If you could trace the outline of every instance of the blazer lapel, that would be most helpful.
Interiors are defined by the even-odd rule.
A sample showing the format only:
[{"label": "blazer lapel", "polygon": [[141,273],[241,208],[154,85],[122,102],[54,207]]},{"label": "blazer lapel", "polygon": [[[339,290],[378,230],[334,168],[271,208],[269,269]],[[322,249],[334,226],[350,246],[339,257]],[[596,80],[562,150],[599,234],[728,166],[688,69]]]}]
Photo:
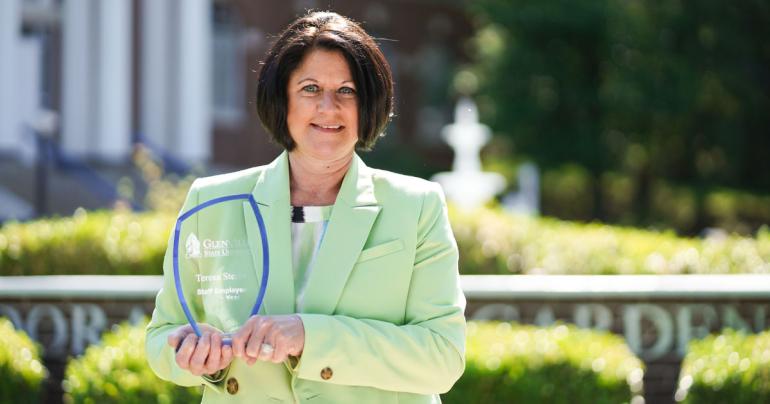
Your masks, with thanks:
[{"label": "blazer lapel", "polygon": [[358,156],[354,155],[351,165],[345,177],[334,205],[331,217],[323,240],[310,273],[301,310],[303,312],[323,314],[333,314],[349,275],[367,239],[372,226],[381,209],[375,198],[371,170],[362,162]]},{"label": "blazer lapel", "polygon": [[[295,312],[294,302],[295,298],[292,262],[291,255],[291,243],[288,154],[284,152],[265,168],[258,177],[252,192],[264,221],[268,239],[269,257],[269,267],[268,284],[263,302],[264,314],[286,314]],[[243,202],[245,226],[258,281],[257,288],[261,282],[262,274],[261,237],[258,225],[249,202]]]}]

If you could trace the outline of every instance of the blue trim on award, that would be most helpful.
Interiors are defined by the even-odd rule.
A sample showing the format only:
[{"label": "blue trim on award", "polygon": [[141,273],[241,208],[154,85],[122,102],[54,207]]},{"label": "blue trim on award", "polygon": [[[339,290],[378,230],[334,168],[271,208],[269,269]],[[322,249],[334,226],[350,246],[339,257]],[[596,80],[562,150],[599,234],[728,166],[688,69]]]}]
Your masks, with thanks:
[{"label": "blue trim on award", "polygon": [[[176,222],[174,231],[173,250],[173,268],[175,285],[178,299],[186,317],[197,336],[200,337],[202,333],[189,308],[183,293],[179,271],[179,263],[178,256],[181,227],[182,222],[194,214],[205,208],[224,202],[236,200],[248,200],[257,221],[260,232],[262,248],[263,266],[263,270],[259,294],[251,312],[251,316],[255,315],[259,312],[265,296],[268,281],[269,271],[269,252],[266,229],[263,218],[255,200],[251,194],[237,194],[212,199],[196,206],[179,216]],[[228,338],[224,338],[223,344],[230,345],[232,341]]]}]

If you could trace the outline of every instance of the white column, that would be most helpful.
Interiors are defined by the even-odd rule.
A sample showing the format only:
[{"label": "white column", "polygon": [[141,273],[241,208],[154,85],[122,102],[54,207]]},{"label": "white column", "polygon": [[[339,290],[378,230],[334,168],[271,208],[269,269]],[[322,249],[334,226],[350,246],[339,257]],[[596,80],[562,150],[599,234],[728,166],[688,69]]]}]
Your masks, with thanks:
[{"label": "white column", "polygon": [[171,150],[188,162],[199,162],[207,160],[210,154],[210,143],[212,129],[210,84],[211,44],[212,29],[210,0],[186,0],[179,3],[179,32],[177,44],[179,49],[177,93],[175,99],[179,106],[176,121],[175,147]]},{"label": "white column", "polygon": [[145,137],[154,144],[165,149],[170,149],[172,145],[169,122],[169,116],[172,110],[170,106],[169,85],[171,58],[169,54],[171,47],[169,46],[170,2],[165,0],[143,0],[142,5],[141,53],[142,51],[141,66],[140,132]]},{"label": "white column", "polygon": [[62,126],[61,143],[63,148],[67,153],[78,156],[89,155],[92,124],[92,117],[91,106],[94,101],[91,93],[92,85],[92,68],[91,57],[92,43],[91,28],[93,3],[89,0],[65,0],[63,4],[63,47],[62,55],[63,59],[62,86]]},{"label": "white column", "polygon": [[126,158],[130,152],[131,132],[131,74],[132,70],[131,55],[131,28],[132,2],[127,0],[99,0],[98,5],[100,13],[98,21],[98,55],[97,94],[95,138],[97,156],[102,159],[114,160]]},{"label": "white column", "polygon": [[31,127],[41,135],[46,136],[51,136],[57,127],[49,121],[47,126],[44,121],[51,116],[43,112],[41,97],[42,92],[43,48],[41,39],[34,36],[23,36],[19,39],[16,55],[16,82],[15,111],[21,136],[17,153],[20,161],[29,164],[36,160],[37,150],[35,141],[32,137]]},{"label": "white column", "polygon": [[2,0],[0,4],[0,60],[4,60],[0,64],[0,150],[15,150],[20,142],[21,127],[16,106],[17,74],[16,69],[18,57],[18,50],[20,22],[21,17],[19,0]]}]

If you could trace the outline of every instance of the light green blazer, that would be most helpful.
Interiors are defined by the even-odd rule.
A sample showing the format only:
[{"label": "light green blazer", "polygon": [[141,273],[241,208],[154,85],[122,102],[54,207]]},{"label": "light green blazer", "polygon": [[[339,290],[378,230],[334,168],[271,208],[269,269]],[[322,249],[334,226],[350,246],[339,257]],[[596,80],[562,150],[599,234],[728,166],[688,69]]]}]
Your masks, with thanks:
[{"label": "light green blazer", "polygon": [[[464,299],[459,282],[457,246],[450,227],[442,191],[437,184],[416,178],[368,168],[356,154],[339,191],[325,236],[306,286],[303,309],[300,314],[305,328],[305,347],[299,362],[276,364],[262,361],[250,366],[238,358],[216,379],[195,376],[175,365],[174,351],[166,342],[168,334],[186,321],[175,293],[170,239],[164,263],[164,286],[157,295],[155,310],[147,329],[146,350],[150,366],[160,378],[185,386],[205,385],[203,403],[268,403],[291,402],[332,403],[440,403],[439,393],[447,392],[464,371],[465,334]],[[262,258],[259,228],[247,201],[221,209],[212,208],[187,220],[199,233],[230,242],[226,257],[216,253],[195,263],[184,257],[186,237],[182,234],[179,257],[185,276],[183,283],[187,299],[199,322],[205,322],[227,331],[234,331],[247,319],[258,292]],[[285,152],[268,165],[194,181],[182,211],[219,196],[252,193],[264,218],[269,242],[270,270],[263,314],[296,313],[291,248],[288,156]],[[196,288],[201,288],[200,274],[213,274],[227,271],[229,280],[219,280],[217,287],[243,289],[224,305],[220,295],[197,296]]]}]

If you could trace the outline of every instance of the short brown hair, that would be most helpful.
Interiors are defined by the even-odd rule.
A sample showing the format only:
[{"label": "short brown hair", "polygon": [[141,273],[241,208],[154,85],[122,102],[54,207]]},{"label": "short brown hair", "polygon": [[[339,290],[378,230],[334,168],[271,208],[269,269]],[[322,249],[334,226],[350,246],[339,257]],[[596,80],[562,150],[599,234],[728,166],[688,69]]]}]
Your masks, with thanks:
[{"label": "short brown hair", "polygon": [[270,49],[259,73],[256,95],[256,108],[262,124],[275,142],[290,151],[296,146],[289,133],[287,123],[287,112],[288,106],[287,85],[290,75],[299,65],[307,52],[315,48],[341,51],[347,62],[354,80],[357,95],[359,128],[357,149],[370,150],[384,131],[393,113],[394,103],[392,74],[390,67],[381,51],[373,39],[354,21],[333,12],[312,12],[290,24],[283,32]]}]

